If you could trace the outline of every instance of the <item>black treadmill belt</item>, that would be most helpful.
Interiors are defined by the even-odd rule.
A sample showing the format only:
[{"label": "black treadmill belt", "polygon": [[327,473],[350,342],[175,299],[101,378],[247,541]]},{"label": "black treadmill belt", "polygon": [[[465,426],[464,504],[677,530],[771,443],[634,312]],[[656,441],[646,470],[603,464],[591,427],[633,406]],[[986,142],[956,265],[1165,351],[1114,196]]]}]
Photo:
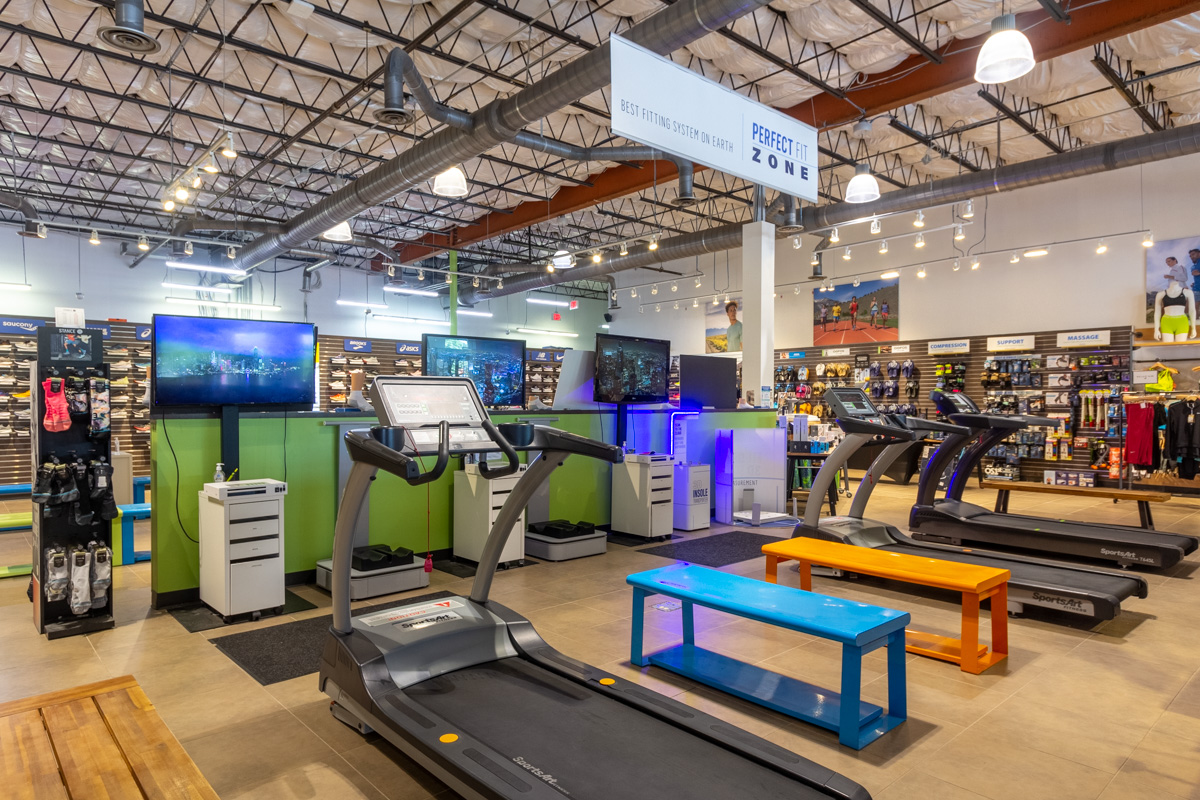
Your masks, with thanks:
[{"label": "black treadmill belt", "polygon": [[564,796],[583,799],[712,800],[719,798],[786,798],[798,800],[831,796],[750,760],[737,753],[518,658],[509,658],[436,677],[408,688],[405,695],[527,769],[551,775]]},{"label": "black treadmill belt", "polygon": [[1027,581],[1041,584],[1081,590],[1122,599],[1133,596],[1137,591],[1138,581],[1119,576],[1080,570],[1061,569],[1049,566],[999,558],[993,558],[973,553],[969,554],[900,544],[882,546],[877,549],[933,558],[1011,570],[1013,582]]}]

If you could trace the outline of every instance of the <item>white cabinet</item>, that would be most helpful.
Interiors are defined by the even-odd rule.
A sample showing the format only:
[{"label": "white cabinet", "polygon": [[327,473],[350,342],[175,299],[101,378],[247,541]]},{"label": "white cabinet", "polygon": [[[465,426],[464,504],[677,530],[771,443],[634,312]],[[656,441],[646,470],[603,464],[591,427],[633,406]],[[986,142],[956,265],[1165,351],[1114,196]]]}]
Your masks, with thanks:
[{"label": "white cabinet", "polygon": [[[480,476],[477,465],[467,465],[463,470],[454,473],[454,498],[453,553],[455,557],[474,562],[479,561],[490,530],[506,500],[525,470],[524,464],[515,474],[489,480]],[[526,521],[525,510],[514,525],[500,556],[500,564],[523,561]]]},{"label": "white cabinet", "polygon": [[739,515],[745,520],[756,503],[761,511],[780,515],[787,510],[786,485],[786,431],[779,428],[717,430],[715,438],[715,517],[719,523],[730,524]]},{"label": "white cabinet", "polygon": [[709,527],[711,515],[710,489],[711,477],[710,465],[704,464],[695,464],[675,463],[674,468],[674,529],[692,531]]},{"label": "white cabinet", "polygon": [[287,492],[287,484],[272,480],[208,483],[199,494],[200,594],[202,602],[227,619],[237,615],[281,608],[285,600],[284,577],[284,497]]},{"label": "white cabinet", "polygon": [[663,454],[627,455],[624,462],[612,467],[612,496],[611,531],[650,538],[670,535],[673,529],[673,463],[670,455]]}]

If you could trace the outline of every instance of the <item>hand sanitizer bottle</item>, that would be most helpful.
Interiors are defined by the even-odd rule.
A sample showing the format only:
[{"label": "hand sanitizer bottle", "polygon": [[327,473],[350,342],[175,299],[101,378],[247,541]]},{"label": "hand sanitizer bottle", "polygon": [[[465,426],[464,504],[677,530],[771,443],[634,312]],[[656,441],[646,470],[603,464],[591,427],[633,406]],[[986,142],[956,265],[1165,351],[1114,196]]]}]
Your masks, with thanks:
[{"label": "hand sanitizer bottle", "polygon": [[224,482],[226,479],[226,475],[223,468],[223,463],[217,463],[213,478],[213,482]]}]

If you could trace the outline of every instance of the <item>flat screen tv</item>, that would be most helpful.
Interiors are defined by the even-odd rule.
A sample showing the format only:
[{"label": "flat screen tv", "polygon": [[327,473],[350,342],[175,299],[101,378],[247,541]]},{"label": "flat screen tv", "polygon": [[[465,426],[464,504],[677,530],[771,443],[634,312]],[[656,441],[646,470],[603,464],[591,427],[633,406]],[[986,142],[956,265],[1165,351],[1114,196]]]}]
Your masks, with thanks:
[{"label": "flat screen tv", "polygon": [[596,334],[594,396],[595,402],[640,404],[668,402],[668,379],[670,359],[670,341],[605,334]]},{"label": "flat screen tv", "polygon": [[423,334],[422,339],[424,375],[435,376],[466,377],[473,381],[485,406],[490,408],[507,407],[525,408],[524,373],[526,341],[522,340],[430,334]]},{"label": "flat screen tv", "polygon": [[155,315],[152,328],[153,358],[152,382],[155,406],[239,406],[243,405],[312,406],[315,401],[315,360],[316,332],[313,324],[303,323],[163,315]]},{"label": "flat screen tv", "polygon": [[680,409],[697,410],[705,408],[722,409],[732,409],[737,407],[737,362],[735,358],[713,355],[682,355],[680,362]]}]

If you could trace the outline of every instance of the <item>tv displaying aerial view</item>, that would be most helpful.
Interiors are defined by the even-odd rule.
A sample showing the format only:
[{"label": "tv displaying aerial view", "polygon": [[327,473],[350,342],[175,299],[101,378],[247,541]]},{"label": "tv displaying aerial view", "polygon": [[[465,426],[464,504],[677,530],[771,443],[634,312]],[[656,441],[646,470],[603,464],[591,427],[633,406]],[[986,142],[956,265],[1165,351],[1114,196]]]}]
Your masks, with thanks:
[{"label": "tv displaying aerial view", "polygon": [[428,334],[422,336],[424,374],[431,376],[465,377],[472,379],[485,407],[524,407],[524,368],[526,341],[520,340]]},{"label": "tv displaying aerial view", "polygon": [[594,401],[609,403],[666,403],[668,399],[668,378],[670,362],[670,345],[669,341],[601,334],[596,335]]},{"label": "tv displaying aerial view", "polygon": [[155,406],[208,406],[286,404],[294,405],[313,404],[315,399],[315,356],[316,334],[313,324],[302,323],[155,315],[153,323],[153,384]]}]

